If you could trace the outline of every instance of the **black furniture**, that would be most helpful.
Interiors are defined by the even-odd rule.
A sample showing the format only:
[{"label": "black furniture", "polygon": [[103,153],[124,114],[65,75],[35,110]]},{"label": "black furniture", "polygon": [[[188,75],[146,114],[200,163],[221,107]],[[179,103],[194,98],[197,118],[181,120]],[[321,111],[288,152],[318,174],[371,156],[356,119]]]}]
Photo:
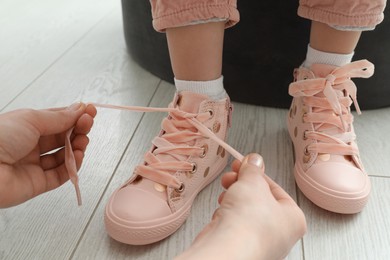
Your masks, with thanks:
[{"label": "black furniture", "polygon": [[[290,105],[291,98],[287,93],[288,86],[292,79],[292,72],[294,68],[300,65],[305,57],[309,36],[310,21],[301,18],[296,15],[298,1],[291,1],[278,0],[274,1],[238,1],[241,17],[241,21],[233,28],[226,30],[225,39],[223,69],[225,87],[234,101],[259,105],[286,108]],[[171,83],[173,79],[165,35],[154,31],[152,27],[150,6],[149,1],[144,0],[140,1],[122,0],[124,30],[128,51],[135,61],[153,74]],[[369,79],[354,79],[358,87],[358,101],[362,109],[372,109],[390,106],[390,18],[379,25],[374,32],[364,32],[355,54],[354,60],[367,59],[374,63],[376,67],[375,75]],[[385,12],[385,16],[390,13],[389,8]]]}]

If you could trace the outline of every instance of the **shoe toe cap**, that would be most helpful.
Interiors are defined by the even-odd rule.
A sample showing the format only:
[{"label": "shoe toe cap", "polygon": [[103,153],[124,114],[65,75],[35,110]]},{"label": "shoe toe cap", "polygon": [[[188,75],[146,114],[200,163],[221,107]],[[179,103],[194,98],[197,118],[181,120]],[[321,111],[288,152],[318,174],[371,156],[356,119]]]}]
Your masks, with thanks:
[{"label": "shoe toe cap", "polygon": [[138,222],[153,220],[165,217],[172,213],[170,208],[166,201],[160,198],[148,191],[131,186],[127,186],[117,191],[115,195],[112,199],[110,205],[111,212],[117,217],[124,220]]},{"label": "shoe toe cap", "polygon": [[341,163],[333,162],[335,163],[318,164],[314,165],[307,171],[307,175],[314,181],[318,184],[328,189],[336,192],[345,193],[359,193],[364,191],[368,187],[369,183],[369,179],[366,173],[358,168],[348,165]]}]

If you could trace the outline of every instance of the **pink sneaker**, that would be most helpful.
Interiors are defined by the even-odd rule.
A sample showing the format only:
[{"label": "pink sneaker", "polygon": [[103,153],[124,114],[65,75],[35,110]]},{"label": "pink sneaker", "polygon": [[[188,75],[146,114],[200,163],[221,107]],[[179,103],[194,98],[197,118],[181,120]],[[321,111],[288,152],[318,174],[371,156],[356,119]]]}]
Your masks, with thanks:
[{"label": "pink sneaker", "polygon": [[353,119],[350,108],[353,99],[356,110],[360,114],[359,107],[356,100],[356,87],[350,78],[355,77],[369,78],[373,73],[374,65],[364,59],[360,61],[353,62],[342,67],[337,67],[321,64],[314,64],[310,70],[302,67],[294,71],[295,82],[289,85],[289,94],[294,97],[287,120],[289,133],[293,141],[295,156],[295,162],[294,173],[297,184],[306,197],[319,206],[327,210],[339,213],[350,214],[360,212],[367,202],[370,191],[370,180],[363,167],[355,140],[356,136],[352,125]]},{"label": "pink sneaker", "polygon": [[169,116],[163,120],[161,133],[154,139],[152,148],[144,155],[144,163],[135,168],[133,176],[113,193],[106,207],[105,214],[105,223],[107,231],[112,238],[126,244],[139,245],[152,243],[163,239],[175,232],[184,222],[188,216],[193,202],[197,194],[218,176],[221,171],[226,167],[228,156],[227,152],[210,136],[214,135],[225,141],[227,134],[227,130],[230,125],[232,106],[228,98],[218,101],[211,100],[206,96],[188,92],[182,92],[176,95],[169,109],[157,109],[149,108],[148,111],[159,111],[163,110],[169,112]]}]

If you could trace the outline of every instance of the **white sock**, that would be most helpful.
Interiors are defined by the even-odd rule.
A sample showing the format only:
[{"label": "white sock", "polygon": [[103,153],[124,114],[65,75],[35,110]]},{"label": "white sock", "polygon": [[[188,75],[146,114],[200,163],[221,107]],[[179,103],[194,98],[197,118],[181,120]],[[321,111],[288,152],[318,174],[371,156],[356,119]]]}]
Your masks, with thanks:
[{"label": "white sock", "polygon": [[324,52],[311,48],[309,44],[308,46],[307,53],[305,63],[304,61],[303,65],[305,68],[309,68],[314,64],[326,64],[330,65],[337,66],[339,67],[351,62],[354,54],[354,52],[353,52],[349,54],[340,54]]},{"label": "white sock", "polygon": [[227,95],[223,85],[223,76],[221,76],[221,77],[215,80],[207,81],[189,81],[174,79],[176,88],[178,92],[184,91],[188,91],[209,96],[211,99],[215,100],[219,100],[225,98]]}]

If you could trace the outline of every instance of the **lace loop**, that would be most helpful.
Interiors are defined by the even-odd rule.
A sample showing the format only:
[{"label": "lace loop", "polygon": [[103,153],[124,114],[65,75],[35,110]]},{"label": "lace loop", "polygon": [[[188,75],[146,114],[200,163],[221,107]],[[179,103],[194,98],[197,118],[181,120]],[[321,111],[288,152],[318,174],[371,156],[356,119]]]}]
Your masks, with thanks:
[{"label": "lace loop", "polygon": [[[89,103],[97,107],[144,112],[168,112],[169,116],[163,120],[162,127],[164,135],[155,138],[152,142],[156,148],[151,152],[147,152],[144,157],[145,164],[136,167],[134,173],[158,183],[180,190],[183,184],[175,177],[171,174],[177,171],[190,172],[194,170],[193,164],[184,160],[186,157],[191,155],[202,156],[204,152],[204,147],[194,147],[186,143],[193,143],[200,138],[209,138],[216,142],[237,159],[242,161],[244,156],[218,137],[201,123],[209,119],[214,115],[208,111],[196,114],[186,112],[174,107],[163,108],[128,106],[122,106],[105,104]],[[65,164],[71,180],[75,187],[79,205],[81,205],[81,198],[78,183],[78,176],[73,151],[71,146],[70,137],[73,129],[69,129],[67,133],[65,143]],[[167,154],[174,159],[168,162],[163,162],[155,155],[159,154]]]},{"label": "lace loop", "polygon": [[[303,102],[308,106],[312,107],[312,111],[305,114],[304,121],[312,123],[315,131],[311,131],[306,134],[307,138],[319,141],[308,146],[308,151],[320,153],[328,153],[344,155],[358,155],[357,148],[350,145],[357,137],[351,132],[350,125],[353,121],[353,117],[350,113],[349,107],[353,102],[358,114],[361,114],[356,95],[357,91],[357,87],[351,79],[353,77],[367,78],[373,75],[374,69],[374,65],[366,60],[360,60],[335,69],[324,78],[316,78],[296,81],[290,84],[289,89],[289,94],[294,97],[303,97]],[[338,133],[331,129],[332,126],[342,130],[342,133]],[[294,75],[299,75],[299,69]]]}]

